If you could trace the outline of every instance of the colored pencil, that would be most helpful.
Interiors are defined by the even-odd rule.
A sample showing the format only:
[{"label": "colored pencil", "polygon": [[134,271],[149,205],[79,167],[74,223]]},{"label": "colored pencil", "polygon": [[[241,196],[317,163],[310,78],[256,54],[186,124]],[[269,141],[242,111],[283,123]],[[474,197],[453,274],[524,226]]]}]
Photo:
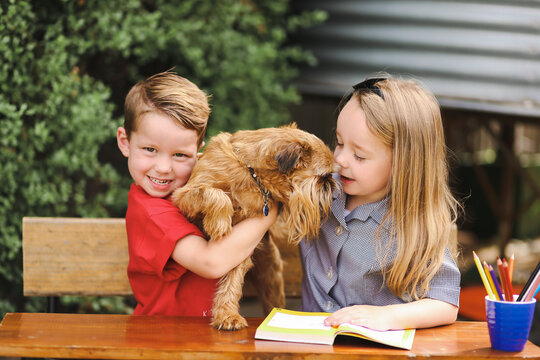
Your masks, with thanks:
[{"label": "colored pencil", "polygon": [[476,265],[481,278],[488,295],[489,299],[495,299],[495,296],[492,291],[487,279],[481,264],[480,260],[474,251],[473,250],[473,255],[474,261]]},{"label": "colored pencil", "polygon": [[538,272],[535,277],[535,279],[532,284],[527,291],[524,296],[523,301],[530,301],[535,293],[536,293],[536,290],[540,284],[540,272]]},{"label": "colored pencil", "polygon": [[498,281],[494,270],[492,266],[493,265],[488,265],[489,269],[489,272],[493,281],[496,292],[496,294],[498,298],[498,300],[502,300],[504,299],[502,293],[501,288]]},{"label": "colored pencil", "polygon": [[483,268],[487,279],[491,289],[494,295],[496,300],[500,300],[500,297],[499,299],[498,294],[495,287],[494,282],[489,271],[489,269],[488,265],[486,261],[483,261]]},{"label": "colored pencil", "polygon": [[523,299],[525,294],[532,285],[533,282],[536,276],[540,271],[540,261],[539,261],[535,269],[530,276],[525,285],[523,289],[519,295],[517,300],[520,301]]},{"label": "colored pencil", "polygon": [[502,291],[505,296],[506,297],[508,293],[507,285],[506,281],[506,277],[504,275],[503,263],[499,257],[497,259],[497,265],[500,282],[502,287]]},{"label": "colored pencil", "polygon": [[514,281],[513,280],[513,274],[515,259],[514,253],[513,252],[510,258],[508,263],[509,265],[509,274],[510,282]]},{"label": "colored pencil", "polygon": [[505,259],[503,262],[504,277],[505,275],[506,279],[506,282],[508,294],[506,294],[505,299],[507,301],[513,302],[514,301],[513,294],[513,290],[512,283],[510,279],[509,274],[508,264]]}]

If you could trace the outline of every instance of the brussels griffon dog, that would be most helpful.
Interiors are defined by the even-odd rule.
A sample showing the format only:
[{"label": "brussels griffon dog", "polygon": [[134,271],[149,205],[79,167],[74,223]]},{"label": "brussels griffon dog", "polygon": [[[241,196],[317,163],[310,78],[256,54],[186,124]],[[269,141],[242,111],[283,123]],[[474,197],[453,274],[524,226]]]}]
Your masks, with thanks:
[{"label": "brussels griffon dog", "polygon": [[251,257],[247,259],[220,279],[213,303],[212,325],[218,329],[237,330],[247,326],[247,322],[239,313],[239,307],[245,275],[252,266],[249,276],[258,292],[264,311],[268,313],[274,306],[282,308],[285,304],[282,261],[276,242],[283,241],[296,245],[303,238],[310,239],[317,235],[322,221],[328,214],[336,185],[331,175],[334,169],[333,155],[329,148],[317,137],[299,129],[294,124],[278,128],[240,131],[233,134],[222,133],[212,138],[203,152],[186,185],[173,192],[173,201],[184,215],[203,230],[211,241],[217,241],[230,232],[233,225],[249,217],[267,215],[269,207],[281,205],[277,221],[265,235]]}]

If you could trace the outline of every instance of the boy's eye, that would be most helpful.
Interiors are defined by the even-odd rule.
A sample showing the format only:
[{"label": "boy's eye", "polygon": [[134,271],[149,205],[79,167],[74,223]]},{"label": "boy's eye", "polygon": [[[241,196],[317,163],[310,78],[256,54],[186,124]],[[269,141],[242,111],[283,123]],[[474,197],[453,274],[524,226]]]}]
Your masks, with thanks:
[{"label": "boy's eye", "polygon": [[181,158],[182,157],[187,157],[187,155],[182,153],[175,153],[174,156],[177,157]]},{"label": "boy's eye", "polygon": [[157,151],[155,150],[157,149],[150,147],[143,147],[143,149],[147,151],[152,153]]}]

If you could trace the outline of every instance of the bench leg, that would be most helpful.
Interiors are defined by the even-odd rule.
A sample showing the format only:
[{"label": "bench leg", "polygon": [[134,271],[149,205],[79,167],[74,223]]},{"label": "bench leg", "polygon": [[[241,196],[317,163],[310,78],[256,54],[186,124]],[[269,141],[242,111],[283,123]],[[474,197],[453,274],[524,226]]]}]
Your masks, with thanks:
[{"label": "bench leg", "polygon": [[55,313],[56,311],[57,306],[58,302],[58,297],[54,296],[51,296],[47,297],[47,311],[50,313]]}]

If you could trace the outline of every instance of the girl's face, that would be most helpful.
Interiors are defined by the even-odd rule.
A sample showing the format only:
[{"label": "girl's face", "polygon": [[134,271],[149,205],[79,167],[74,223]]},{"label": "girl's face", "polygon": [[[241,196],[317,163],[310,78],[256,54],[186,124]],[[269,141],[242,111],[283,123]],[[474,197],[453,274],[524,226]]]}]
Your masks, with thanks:
[{"label": "girl's face", "polygon": [[117,136],[119,147],[124,156],[128,157],[128,165],[129,171],[135,183],[143,188],[150,196],[162,198],[167,197],[177,188],[182,186],[187,182],[196,163],[198,150],[197,135],[195,130],[187,129],[176,123],[173,119],[156,112],[148,112],[141,116],[137,124],[137,129],[131,133],[130,139],[128,140],[124,129],[119,127]]},{"label": "girl's face", "polygon": [[364,113],[357,100],[353,98],[345,105],[338,118],[336,131],[337,143],[334,153],[334,159],[340,167],[339,173],[344,191],[347,195],[346,208],[351,211],[358,206],[380,200],[386,196],[389,190],[389,183],[391,175],[392,159],[392,149],[384,144],[368,129]]}]

